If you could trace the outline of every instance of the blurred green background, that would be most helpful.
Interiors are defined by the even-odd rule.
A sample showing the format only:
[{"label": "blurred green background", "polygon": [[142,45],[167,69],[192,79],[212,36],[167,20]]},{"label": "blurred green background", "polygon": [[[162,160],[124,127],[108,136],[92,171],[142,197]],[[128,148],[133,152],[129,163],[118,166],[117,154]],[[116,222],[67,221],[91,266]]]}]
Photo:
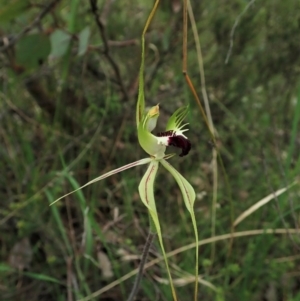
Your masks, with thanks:
[{"label": "blurred green background", "polygon": [[[135,110],[140,59],[140,38],[143,27],[154,2],[141,0],[97,0],[98,10],[92,10],[90,1],[70,0],[43,1],[33,0],[0,0],[0,226],[0,300],[106,300],[126,300],[135,277],[125,280],[121,277],[138,267],[139,259],[148,231],[148,213],[139,198],[137,186],[145,170],[143,166],[108,178],[62,200],[54,206],[49,207],[50,202],[103,173],[146,156],[138,144],[136,135]],[[181,105],[190,104],[191,110],[188,119],[190,130],[188,134],[193,146],[189,155],[183,158],[175,157],[170,161],[193,185],[197,194],[195,208],[200,240],[213,237],[211,241],[200,247],[200,274],[203,280],[199,290],[199,300],[300,301],[300,235],[277,234],[262,234],[267,229],[297,229],[299,225],[299,185],[293,185],[299,173],[300,59],[300,1],[191,0],[201,44],[207,91],[213,120],[218,134],[217,148],[223,160],[225,174],[219,166],[217,199],[213,204],[213,185],[212,146],[207,128],[182,74],[182,4],[180,0],[162,0],[146,35],[146,103],[150,106],[160,103],[161,111],[157,132],[161,131],[171,113]],[[162,225],[166,250],[170,252],[194,242],[192,225],[175,180],[162,168],[156,181],[156,199]],[[160,261],[146,270],[137,300],[172,300],[164,263]],[[194,248],[170,257],[171,271],[176,280],[179,300],[193,300],[193,281],[189,280],[194,271]],[[194,38],[189,26],[188,37],[188,72],[201,99],[201,84]],[[271,199],[232,229],[232,222],[247,209],[267,196]],[[255,232],[243,232],[234,241],[217,237],[232,232],[259,230]],[[161,256],[156,241],[151,250],[149,261]],[[273,193],[286,186],[290,188],[277,198]],[[216,212],[215,227],[212,227],[212,215]]]}]

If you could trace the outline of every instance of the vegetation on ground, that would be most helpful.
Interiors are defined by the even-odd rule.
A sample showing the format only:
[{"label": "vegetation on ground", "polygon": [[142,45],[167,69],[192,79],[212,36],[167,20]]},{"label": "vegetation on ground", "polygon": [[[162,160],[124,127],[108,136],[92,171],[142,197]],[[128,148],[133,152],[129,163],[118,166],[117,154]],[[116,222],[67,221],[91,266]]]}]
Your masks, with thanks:
[{"label": "vegetation on ground", "polygon": [[[154,2],[138,0],[127,1],[31,0],[0,1],[0,107],[1,111],[0,196],[0,288],[1,300],[126,300],[130,292],[148,231],[149,223],[147,210],[140,200],[137,187],[146,169],[142,166],[113,176],[70,195],[53,206],[48,205],[61,196],[110,170],[146,156],[138,144],[135,117],[141,49],[140,44],[141,34]],[[161,1],[146,35],[145,85],[146,105],[160,104],[160,115],[157,132],[163,131],[168,118],[179,106],[190,105],[188,138],[193,146],[188,156],[171,158],[170,162],[193,186],[196,192],[195,211],[199,235],[199,300],[214,300],[295,301],[300,299],[299,212],[299,184],[300,51],[300,2],[274,0],[269,2],[236,0],[230,1],[190,1],[195,21],[188,22],[187,69],[202,103],[206,92],[217,139],[213,144],[208,128],[182,72],[183,3],[179,0]],[[156,203],[171,271],[179,300],[193,300],[195,252],[194,231],[179,188],[170,174],[161,168],[155,183]],[[151,249],[141,286],[136,300],[173,300],[159,244],[156,239]],[[216,168],[214,152],[218,152],[222,160]],[[203,61],[205,80],[199,64]]]}]

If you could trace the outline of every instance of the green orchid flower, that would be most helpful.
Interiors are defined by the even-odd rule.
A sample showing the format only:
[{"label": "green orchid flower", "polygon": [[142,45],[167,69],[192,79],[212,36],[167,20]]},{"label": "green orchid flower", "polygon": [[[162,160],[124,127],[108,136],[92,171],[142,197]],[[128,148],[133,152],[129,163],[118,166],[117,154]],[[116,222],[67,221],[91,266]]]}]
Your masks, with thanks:
[{"label": "green orchid flower", "polygon": [[188,130],[183,128],[188,124],[181,124],[186,116],[188,111],[188,107],[184,107],[180,108],[172,115],[167,124],[166,131],[158,134],[156,136],[151,133],[156,126],[157,120],[159,116],[159,105],[155,105],[157,106],[152,107],[144,117],[138,126],[138,136],[139,142],[141,146],[149,155],[157,160],[160,160],[165,157],[166,147],[171,145],[182,149],[182,153],[178,156],[184,156],[188,154],[191,148],[191,143],[183,133]]},{"label": "green orchid flower", "polygon": [[[141,199],[143,203],[148,209],[150,216],[150,224],[151,232],[157,233],[165,261],[174,299],[177,300],[175,290],[173,284],[163,243],[161,229],[154,196],[154,183],[158,168],[160,164],[168,171],[172,174],[180,189],[187,209],[191,216],[195,234],[196,242],[198,242],[198,235],[195,216],[193,207],[195,199],[195,191],[191,185],[167,160],[176,154],[165,154],[167,146],[174,146],[181,149],[180,157],[184,156],[188,154],[191,148],[191,143],[184,134],[188,130],[183,122],[188,112],[188,106],[180,108],[171,116],[167,124],[165,132],[162,132],[155,135],[151,132],[155,129],[159,115],[159,105],[155,105],[145,115],[141,110],[139,113],[140,118],[137,118],[137,126],[139,145],[151,156],[134,162],[108,172],[96,178],[73,191],[68,193],[54,201],[51,205],[65,197],[83,188],[108,177],[123,171],[139,165],[149,164],[148,168],[141,181],[138,188]],[[195,295],[197,295],[198,263],[198,243],[196,249],[196,276]]]},{"label": "green orchid flower", "polygon": [[166,155],[165,153],[167,146],[173,146],[181,148],[181,157],[187,155],[191,148],[191,143],[184,134],[188,129],[185,128],[187,124],[182,124],[188,112],[188,106],[180,108],[170,117],[166,127],[166,131],[155,135],[151,133],[155,129],[159,115],[159,104],[153,107],[145,114],[143,114],[143,97],[138,99],[137,114],[137,121],[138,137],[140,145],[150,156],[149,166],[139,185],[139,192],[141,199],[148,210],[155,229],[150,229],[157,233],[165,261],[173,295],[174,300],[177,300],[163,244],[161,230],[154,197],[154,181],[158,170],[159,164],[163,165],[172,175],[178,184],[180,189],[187,209],[190,213],[195,233],[196,247],[195,280],[195,299],[197,298],[198,286],[198,234],[195,216],[193,207],[195,199],[195,191],[189,182],[173,167],[166,161],[175,154]]},{"label": "green orchid flower", "polygon": [[[133,167],[150,163],[148,170],[151,170],[153,166],[157,166],[160,162],[174,177],[182,191],[185,200],[188,200],[189,207],[192,206],[195,199],[195,192],[191,185],[184,179],[182,175],[171,166],[166,160],[174,156],[174,154],[165,155],[166,147],[169,146],[174,146],[182,149],[180,156],[184,156],[188,154],[191,148],[191,144],[187,137],[183,133],[189,129],[183,129],[187,124],[182,123],[188,112],[188,107],[179,108],[170,118],[167,124],[165,132],[159,133],[155,136],[152,132],[156,126],[159,115],[159,105],[156,105],[149,110],[138,124],[138,139],[141,146],[150,156],[149,158],[145,158],[120,167],[104,174],[96,178],[73,191],[59,198],[52,203],[53,204],[65,197],[87,186],[113,175]],[[142,180],[139,186],[140,195],[142,200],[145,201],[145,195],[142,191],[149,191],[149,185],[147,182],[144,187]],[[152,172],[153,174],[155,169],[154,168]]]}]

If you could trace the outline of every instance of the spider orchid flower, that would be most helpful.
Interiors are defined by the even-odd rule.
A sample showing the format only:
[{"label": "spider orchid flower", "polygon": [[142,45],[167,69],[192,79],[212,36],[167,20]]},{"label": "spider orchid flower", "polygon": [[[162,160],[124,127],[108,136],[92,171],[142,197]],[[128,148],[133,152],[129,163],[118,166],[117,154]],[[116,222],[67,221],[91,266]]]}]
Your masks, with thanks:
[{"label": "spider orchid flower", "polygon": [[[167,260],[164,249],[159,221],[154,198],[154,182],[159,165],[163,165],[171,174],[177,182],[184,200],[186,207],[190,214],[192,221],[195,235],[196,245],[196,280],[198,277],[198,235],[196,221],[193,207],[195,199],[195,191],[189,182],[173,167],[166,161],[175,154],[165,155],[166,146],[174,146],[182,149],[179,156],[184,156],[188,154],[191,148],[191,143],[184,133],[187,131],[186,126],[183,122],[188,112],[188,107],[182,107],[175,111],[168,121],[165,132],[159,133],[155,135],[151,133],[155,129],[159,115],[159,105],[152,107],[142,118],[139,112],[143,110],[143,101],[138,102],[137,115],[137,125],[139,142],[141,146],[150,156],[149,166],[139,185],[139,192],[141,199],[148,210],[154,224],[155,230],[158,235],[159,240],[165,261],[170,281],[172,284],[172,278],[169,269]],[[197,283],[195,283],[195,294],[197,294]],[[175,291],[173,285],[171,286],[174,297]]]},{"label": "spider orchid flower", "polygon": [[138,134],[139,142],[142,148],[153,158],[159,160],[165,157],[166,147],[171,145],[182,149],[180,156],[184,156],[188,154],[191,148],[191,144],[187,137],[183,133],[189,130],[183,128],[188,124],[182,124],[184,119],[186,116],[188,111],[188,107],[184,107],[180,108],[172,115],[167,124],[165,132],[158,133],[156,136],[151,133],[156,126],[157,120],[159,116],[159,104],[150,109],[138,126]]},{"label": "spider orchid flower", "polygon": [[[51,205],[57,202],[63,198],[87,186],[130,168],[140,165],[151,163],[145,175],[145,177],[150,169],[152,174],[155,178],[159,162],[172,174],[178,183],[185,200],[188,202],[190,208],[192,206],[195,199],[195,193],[192,187],[166,160],[174,156],[174,154],[165,155],[166,147],[169,146],[174,146],[182,149],[180,157],[187,155],[191,148],[191,144],[187,137],[183,134],[188,130],[183,128],[187,125],[182,123],[188,112],[188,107],[179,108],[170,118],[167,124],[165,132],[158,133],[156,136],[151,133],[156,126],[159,115],[159,105],[156,105],[148,111],[138,124],[138,137],[140,145],[150,156],[150,157],[133,162],[108,172],[92,180],[80,187],[52,202]],[[143,191],[149,191],[149,189],[143,189],[142,180],[139,189],[142,201],[147,205],[150,204],[145,199]],[[152,171],[151,167],[155,167]]]},{"label": "spider orchid flower", "polygon": [[[190,214],[194,230],[196,243],[196,251],[195,278],[198,279],[198,235],[196,221],[193,207],[195,199],[195,191],[189,182],[173,167],[166,160],[174,156],[175,154],[165,155],[166,146],[174,146],[182,149],[179,156],[184,156],[188,154],[191,148],[191,143],[184,134],[187,130],[183,121],[188,112],[188,107],[179,108],[170,118],[166,127],[166,131],[155,135],[151,133],[155,129],[159,115],[159,106],[155,105],[142,117],[137,119],[138,140],[140,145],[150,156],[150,157],[139,160],[108,172],[98,177],[78,188],[52,202],[51,205],[63,198],[87,186],[130,168],[140,165],[149,164],[147,171],[142,178],[138,188],[141,199],[144,204],[147,208],[150,216],[150,227],[152,232],[157,234],[162,251],[171,285],[172,292],[174,300],[177,300],[175,290],[173,283],[163,242],[161,229],[154,196],[154,182],[158,170],[159,164],[163,165],[167,171],[169,171],[176,181],[181,191],[186,207]],[[195,280],[195,295],[197,295],[197,288],[198,282]]]}]

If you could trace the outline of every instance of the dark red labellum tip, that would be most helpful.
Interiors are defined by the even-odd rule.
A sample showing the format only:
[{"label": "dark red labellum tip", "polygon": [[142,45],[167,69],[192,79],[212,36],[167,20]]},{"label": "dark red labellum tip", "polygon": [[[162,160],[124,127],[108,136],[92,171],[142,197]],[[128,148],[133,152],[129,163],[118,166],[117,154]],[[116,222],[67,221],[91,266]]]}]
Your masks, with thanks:
[{"label": "dark red labellum tip", "polygon": [[191,143],[188,139],[181,135],[176,135],[176,132],[172,130],[168,130],[170,131],[162,132],[157,134],[158,137],[168,137],[168,145],[171,145],[182,149],[182,151],[180,155],[178,155],[182,157],[188,154],[191,149]]},{"label": "dark red labellum tip", "polygon": [[191,149],[191,142],[183,136],[179,135],[180,136],[173,136],[169,137],[169,145],[171,145],[182,149],[181,155],[180,153],[179,156],[182,157],[188,154]]}]

